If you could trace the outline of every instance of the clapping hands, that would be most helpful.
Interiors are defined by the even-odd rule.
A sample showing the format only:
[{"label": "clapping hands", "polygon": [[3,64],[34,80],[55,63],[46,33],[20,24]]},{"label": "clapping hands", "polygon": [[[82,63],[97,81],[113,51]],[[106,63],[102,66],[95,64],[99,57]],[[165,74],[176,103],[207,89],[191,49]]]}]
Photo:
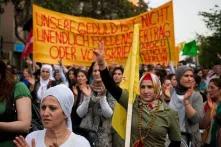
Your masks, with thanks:
[{"label": "clapping hands", "polygon": [[90,86],[86,84],[87,85],[80,85],[79,87],[81,91],[82,91],[85,96],[90,97],[92,93],[91,87]]},{"label": "clapping hands", "polygon": [[[31,146],[29,146],[24,137],[23,136],[19,136],[17,137],[12,141],[15,143],[16,147],[32,147],[36,147],[36,144],[35,139],[32,139],[31,142]],[[59,147],[57,143],[53,143],[52,145],[49,145],[49,147]]]},{"label": "clapping hands", "polygon": [[29,146],[28,144],[24,138],[23,136],[19,136],[17,137],[13,140],[13,141],[16,146],[16,147],[36,147],[35,139],[32,139],[32,140],[31,144],[33,145]]},{"label": "clapping hands", "polygon": [[101,80],[99,81],[93,82],[91,86],[94,92],[97,92],[98,96],[102,96],[106,95],[106,90],[104,85],[102,81]]},{"label": "clapping hands", "polygon": [[209,107],[211,111],[210,110],[210,115],[211,119],[215,116],[216,104],[216,103],[212,101],[212,100],[208,95],[207,102]]}]

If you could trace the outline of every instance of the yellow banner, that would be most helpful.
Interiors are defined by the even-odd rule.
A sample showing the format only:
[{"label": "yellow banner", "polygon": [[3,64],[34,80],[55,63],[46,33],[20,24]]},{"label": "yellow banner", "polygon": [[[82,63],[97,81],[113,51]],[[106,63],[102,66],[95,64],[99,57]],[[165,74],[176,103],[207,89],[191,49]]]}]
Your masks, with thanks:
[{"label": "yellow banner", "polygon": [[100,20],[88,18],[72,16],[68,15],[45,9],[39,6],[33,5],[33,33],[34,37],[33,48],[33,58],[37,62],[56,64],[60,58],[65,66],[74,64],[83,65],[90,65],[93,58],[93,49],[97,47],[99,41],[103,40],[105,47],[105,58],[108,63],[112,63],[125,64],[127,58],[131,48],[132,48],[133,30],[134,24],[139,23],[141,24],[140,35],[140,47],[141,63],[166,64],[171,60],[175,60],[172,55],[174,54],[174,35],[173,12],[173,7],[172,2],[168,2],[160,7],[137,16],[126,19],[114,20]]},{"label": "yellow banner", "polygon": [[185,42],[181,42],[177,44],[176,43],[175,50],[175,54],[172,56],[174,56],[174,60],[173,65],[177,66],[178,62],[179,62],[179,58],[180,52],[184,46]]},{"label": "yellow banner", "polygon": [[121,138],[125,140],[126,127],[127,113],[126,109],[117,102],[115,104],[113,117],[112,118],[112,125],[113,127]]}]

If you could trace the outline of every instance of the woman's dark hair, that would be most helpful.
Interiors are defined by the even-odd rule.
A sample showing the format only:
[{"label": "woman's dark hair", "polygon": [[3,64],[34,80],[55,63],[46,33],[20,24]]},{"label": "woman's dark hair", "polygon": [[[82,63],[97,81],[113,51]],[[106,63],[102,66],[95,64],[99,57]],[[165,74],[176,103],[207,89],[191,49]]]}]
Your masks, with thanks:
[{"label": "woman's dark hair", "polygon": [[167,75],[167,73],[165,69],[156,69],[155,73],[159,78],[161,83],[163,83],[163,81]]},{"label": "woman's dark hair", "polygon": [[196,83],[196,86],[199,86],[201,81],[201,77],[195,74],[194,75],[194,79]]},{"label": "woman's dark hair", "polygon": [[166,76],[162,79],[162,83],[160,84],[165,84],[163,83],[167,80],[171,80],[170,81],[172,80],[167,76]]},{"label": "woman's dark hair", "polygon": [[219,78],[215,78],[211,79],[209,83],[212,82],[219,88],[221,89],[221,79]]},{"label": "woman's dark hair", "polygon": [[13,90],[14,85],[15,81],[15,78],[13,73],[9,70],[4,62],[0,60],[0,101],[2,101],[2,100],[10,98],[11,94],[11,93]]},{"label": "woman's dark hair", "polygon": [[30,69],[27,67],[25,67],[24,70],[25,70],[29,73],[28,74],[32,75],[33,74],[31,69]]},{"label": "woman's dark hair", "polygon": [[123,75],[124,70],[122,66],[117,66],[116,68],[115,66],[112,72],[112,78],[113,76],[114,75],[116,70],[120,70]]},{"label": "woman's dark hair", "polygon": [[55,79],[56,74],[61,72],[58,70],[60,69],[55,69],[53,75]]},{"label": "woman's dark hair", "polygon": [[171,80],[172,80],[172,79],[175,75],[176,74],[172,73],[168,75],[167,74],[167,78]]},{"label": "woman's dark hair", "polygon": [[35,77],[36,81],[39,81],[40,79],[40,69],[37,69],[33,74]]},{"label": "woman's dark hair", "polygon": [[88,70],[88,74],[87,78],[89,81],[89,83],[92,79],[93,68],[96,62],[92,62],[92,63],[89,68]]},{"label": "woman's dark hair", "polygon": [[72,91],[72,87],[76,84],[76,79],[73,80],[69,78],[70,71],[71,73],[72,71],[75,76],[75,72],[76,72],[74,67],[73,67],[71,68],[70,68],[66,74],[66,76],[69,86],[69,87]]},{"label": "woman's dark hair", "polygon": [[87,80],[87,85],[88,83],[88,72],[85,70],[81,69],[77,69],[75,72],[75,76],[77,77],[77,76],[80,72],[84,74],[86,76]]},{"label": "woman's dark hair", "polygon": [[75,74],[76,69],[73,67],[71,68],[70,68],[66,74],[67,81],[68,80],[70,80],[69,75],[69,74],[71,71]]},{"label": "woman's dark hair", "polygon": [[1,60],[0,61],[0,71],[1,79],[4,79],[6,75],[6,71],[7,67],[5,63]]}]

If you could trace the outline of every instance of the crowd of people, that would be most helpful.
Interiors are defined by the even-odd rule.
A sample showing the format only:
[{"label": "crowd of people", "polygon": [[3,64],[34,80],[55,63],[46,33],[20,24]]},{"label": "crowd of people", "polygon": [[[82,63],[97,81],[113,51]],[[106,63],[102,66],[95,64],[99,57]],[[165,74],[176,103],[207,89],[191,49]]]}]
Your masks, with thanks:
[{"label": "crowd of people", "polygon": [[[63,66],[60,60],[57,65],[41,64],[35,64],[29,60],[26,67],[20,73],[11,66],[6,64],[1,59],[0,64],[0,147],[44,147],[48,146],[55,147],[59,146],[64,147],[75,147],[79,146],[86,147],[119,147],[124,146],[124,141],[112,127],[111,122],[116,102],[120,103],[123,107],[127,109],[128,99],[128,90],[120,88],[121,81],[127,79],[123,76],[124,68],[120,65],[108,66],[103,55],[104,47],[101,43],[98,49],[94,50],[95,60],[90,67],[72,66]],[[149,65],[140,65],[140,70],[139,95],[137,95],[133,105],[133,109],[131,129],[131,146],[136,147],[162,147],[166,146],[173,147],[221,147],[221,64],[214,65],[212,69],[203,68],[203,67],[195,69],[186,65],[179,65],[175,70],[161,65]]]}]

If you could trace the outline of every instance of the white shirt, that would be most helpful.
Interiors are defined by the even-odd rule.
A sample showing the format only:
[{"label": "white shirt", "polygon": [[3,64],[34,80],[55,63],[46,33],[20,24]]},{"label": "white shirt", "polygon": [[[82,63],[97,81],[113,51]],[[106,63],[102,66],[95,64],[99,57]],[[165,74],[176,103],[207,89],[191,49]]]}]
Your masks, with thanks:
[{"label": "white shirt", "polygon": [[[58,147],[90,147],[90,145],[87,139],[82,136],[76,134],[72,132],[67,140],[61,145]],[[31,143],[32,139],[35,139],[36,146],[34,147],[48,147],[45,144],[45,136],[46,130],[37,130],[39,131],[35,131],[27,135],[26,140],[29,146],[31,146]]]}]

